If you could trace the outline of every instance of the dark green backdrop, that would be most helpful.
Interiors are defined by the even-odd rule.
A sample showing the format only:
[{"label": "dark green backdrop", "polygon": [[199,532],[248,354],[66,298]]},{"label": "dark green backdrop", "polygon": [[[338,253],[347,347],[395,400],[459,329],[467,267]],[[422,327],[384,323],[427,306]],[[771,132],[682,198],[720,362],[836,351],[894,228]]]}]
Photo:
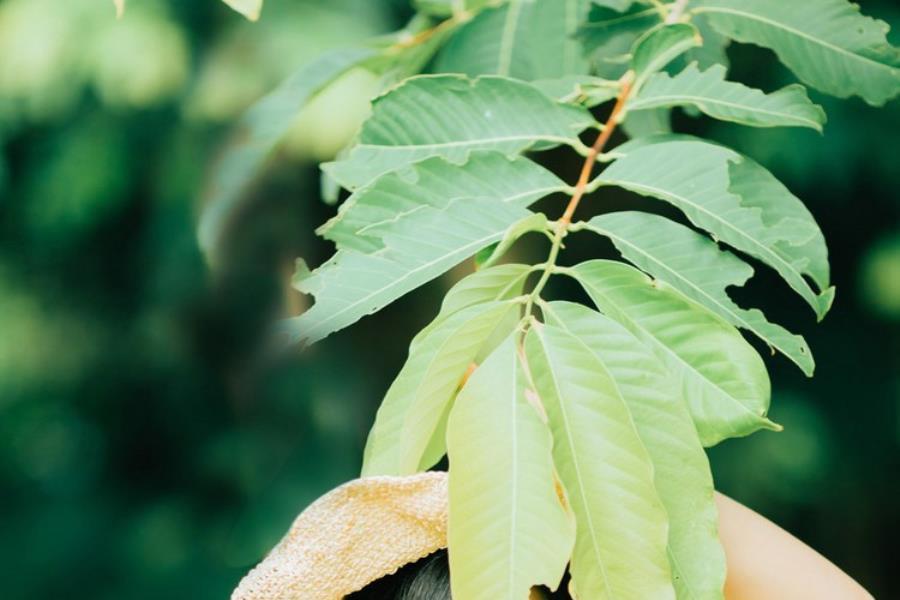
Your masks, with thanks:
[{"label": "dark green backdrop", "polygon": [[[94,0],[0,0],[0,508],[2,598],[225,598],[242,574],[281,536],[295,514],[319,494],[357,473],[365,434],[381,395],[402,363],[410,337],[432,316],[447,280],[431,285],[304,353],[274,354],[263,342],[269,324],[303,300],[284,291],[295,255],[316,264],[330,253],[310,232],[334,210],[319,202],[315,160],[325,157],[353,132],[368,82],[357,77],[341,84],[351,100],[322,102],[303,122],[230,230],[219,271],[209,272],[194,240],[205,175],[228,126],[248,103],[319,51],[395,27],[410,14],[405,0],[268,0],[260,23],[250,24],[215,0],[133,0],[124,20],[114,21],[111,3]],[[711,452],[718,487],[778,522],[831,558],[882,598],[900,597],[895,569],[900,523],[900,372],[900,101],[883,110],[817,97],[830,112],[826,136],[796,131],[757,131],[677,117],[680,130],[703,130],[759,159],[807,201],[829,239],[839,298],[823,325],[763,268],[744,296],[807,336],[819,362],[815,379],[807,380],[780,357],[770,359],[774,391],[772,416],[787,429],[727,443]],[[737,46],[730,52],[736,68],[755,84],[771,90],[790,80],[768,52]],[[864,10],[900,25],[900,9],[893,0],[863,0]],[[572,243],[571,258],[598,251],[588,239]],[[602,199],[606,209],[636,201],[625,195]]]}]

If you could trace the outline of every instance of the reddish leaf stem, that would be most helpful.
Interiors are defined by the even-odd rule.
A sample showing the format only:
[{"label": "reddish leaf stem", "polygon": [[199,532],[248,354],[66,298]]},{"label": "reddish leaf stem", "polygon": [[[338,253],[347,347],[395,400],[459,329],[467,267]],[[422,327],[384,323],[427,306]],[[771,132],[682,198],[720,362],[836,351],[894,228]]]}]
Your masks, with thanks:
[{"label": "reddish leaf stem", "polygon": [[541,277],[533,289],[528,299],[525,310],[525,315],[531,315],[534,301],[544,288],[552,273],[563,239],[567,233],[576,209],[585,194],[598,158],[608,143],[618,124],[623,111],[632,91],[633,81],[633,74],[630,70],[622,79],[622,85],[615,104],[606,122],[594,143],[588,151],[577,182],[569,202],[561,218],[557,223],[556,230],[549,255]]},{"label": "reddish leaf stem", "polygon": [[602,152],[617,127],[620,116],[630,95],[632,87],[632,77],[627,75],[623,80],[621,89],[614,107],[601,132],[588,152],[573,194],[559,223],[560,230],[566,229],[570,223],[576,209],[584,195],[598,157]]}]

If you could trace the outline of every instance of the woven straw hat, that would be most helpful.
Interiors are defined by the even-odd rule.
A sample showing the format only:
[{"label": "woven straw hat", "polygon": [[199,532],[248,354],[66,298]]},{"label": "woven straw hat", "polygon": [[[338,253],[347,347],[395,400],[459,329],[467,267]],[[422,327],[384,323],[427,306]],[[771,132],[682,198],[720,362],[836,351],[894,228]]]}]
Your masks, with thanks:
[{"label": "woven straw hat", "polygon": [[372,477],[355,480],[336,488],[312,504],[297,517],[287,534],[261,563],[246,575],[232,595],[232,600],[337,600],[447,545],[447,474],[442,472],[429,472],[405,477]]}]

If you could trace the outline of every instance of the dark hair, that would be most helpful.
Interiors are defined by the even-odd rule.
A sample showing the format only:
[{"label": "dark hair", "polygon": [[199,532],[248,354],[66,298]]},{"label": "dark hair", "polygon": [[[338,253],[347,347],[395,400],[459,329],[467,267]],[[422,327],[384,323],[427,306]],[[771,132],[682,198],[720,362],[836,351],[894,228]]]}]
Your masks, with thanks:
[{"label": "dark hair", "polygon": [[[345,600],[451,600],[450,588],[449,565],[446,550],[440,550],[416,562],[406,565],[395,573],[377,580],[357,592],[345,597]],[[548,600],[570,600],[567,591],[568,573],[556,593],[552,593],[544,588],[542,597]]]},{"label": "dark hair", "polygon": [[345,600],[451,600],[448,559],[446,550],[440,550],[422,559],[405,566],[394,573],[373,582],[361,590],[346,597]]}]

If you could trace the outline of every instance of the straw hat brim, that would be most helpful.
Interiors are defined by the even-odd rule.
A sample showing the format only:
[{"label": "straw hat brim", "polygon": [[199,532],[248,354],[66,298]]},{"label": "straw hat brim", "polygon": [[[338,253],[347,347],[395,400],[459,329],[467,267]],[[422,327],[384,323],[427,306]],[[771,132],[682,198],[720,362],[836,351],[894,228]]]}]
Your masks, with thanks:
[{"label": "straw hat brim", "polygon": [[447,473],[429,472],[403,477],[380,476],[358,479],[338,487],[316,501],[299,515],[286,535],[262,562],[244,577],[232,595],[232,600],[338,600],[389,574],[442,548],[447,546]]}]

